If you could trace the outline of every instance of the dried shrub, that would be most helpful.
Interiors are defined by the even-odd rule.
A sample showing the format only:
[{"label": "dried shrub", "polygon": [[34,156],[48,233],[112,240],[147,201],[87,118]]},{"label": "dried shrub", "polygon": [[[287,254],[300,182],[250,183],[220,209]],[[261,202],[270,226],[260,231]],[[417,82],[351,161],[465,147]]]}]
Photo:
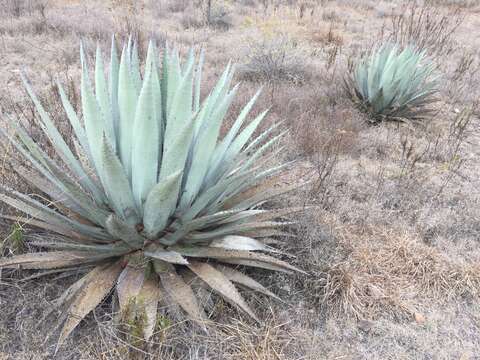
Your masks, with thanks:
[{"label": "dried shrub", "polygon": [[233,25],[233,20],[227,7],[221,4],[217,4],[211,5],[211,1],[207,1],[208,5],[206,9],[206,22],[210,27],[224,31],[229,30]]},{"label": "dried shrub", "polygon": [[278,83],[284,81],[291,82],[298,85],[307,82],[311,75],[307,68],[306,59],[297,43],[291,40],[288,36],[282,35],[272,38],[264,38],[261,42],[254,44],[248,49],[247,60],[245,64],[238,67],[238,75],[240,79],[256,82]]},{"label": "dried shrub", "polygon": [[344,42],[343,37],[342,35],[341,35],[335,30],[333,21],[332,23],[331,21],[328,31],[316,30],[312,35],[312,39],[313,41],[322,45],[329,45],[342,46]]},{"label": "dried shrub", "polygon": [[392,16],[391,21],[391,28],[387,35],[387,40],[404,46],[414,46],[420,50],[427,50],[429,54],[437,56],[450,54],[455,48],[455,44],[453,35],[464,19],[462,12],[457,8],[446,14],[439,9],[428,3],[421,6],[415,2],[411,2],[410,4],[403,7],[399,13]]},{"label": "dried shrub", "polygon": [[186,12],[182,15],[181,19],[181,23],[184,29],[192,29],[190,28],[196,29],[204,27],[206,25],[205,20],[198,16],[194,14],[187,12]]},{"label": "dried shrub", "polygon": [[139,2],[132,0],[110,0],[110,7],[109,9],[112,15],[114,23],[116,27],[120,33],[140,37],[142,32],[142,25],[141,21],[144,10],[144,6],[143,2]]}]

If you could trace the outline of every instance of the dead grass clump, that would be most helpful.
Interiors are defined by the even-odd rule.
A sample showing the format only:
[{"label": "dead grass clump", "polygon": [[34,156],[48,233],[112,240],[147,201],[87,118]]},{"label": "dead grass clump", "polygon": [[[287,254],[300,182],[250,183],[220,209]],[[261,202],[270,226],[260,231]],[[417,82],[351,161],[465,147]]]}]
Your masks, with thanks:
[{"label": "dead grass clump", "polygon": [[4,238],[0,242],[0,256],[9,256],[16,255],[22,253],[26,250],[26,246],[25,242],[24,231],[22,227],[19,223],[16,223],[11,226],[9,234]]},{"label": "dead grass clump", "polygon": [[204,19],[202,19],[195,15],[187,12],[184,12],[182,16],[180,21],[184,29],[198,29],[203,27],[206,25]]},{"label": "dead grass clump", "polygon": [[183,12],[187,9],[190,4],[190,0],[171,0],[167,2],[167,6],[166,7],[168,11],[175,13]]},{"label": "dead grass clump", "polygon": [[240,79],[249,81],[258,82],[276,83],[285,81],[300,85],[306,82],[311,76],[307,68],[306,59],[302,54],[299,44],[293,41],[288,36],[283,35],[268,39],[264,39],[259,43],[253,44],[248,50],[246,63],[238,67],[238,75]]},{"label": "dead grass clump", "polygon": [[182,13],[181,19],[180,21],[184,29],[189,29],[191,28],[196,29],[208,26],[214,30],[227,31],[233,26],[233,20],[227,7],[217,4],[216,4],[206,9],[198,9],[190,8]]},{"label": "dead grass clump", "polygon": [[272,317],[267,317],[262,326],[257,326],[238,320],[229,320],[231,324],[210,323],[208,334],[187,328],[183,322],[170,322],[161,330],[157,327],[152,340],[149,345],[141,348],[135,346],[123,340],[109,318],[99,314],[95,317],[98,324],[96,333],[88,333],[88,329],[80,330],[81,343],[72,346],[72,352],[84,354],[86,359],[141,359],[145,360],[162,359],[215,359],[250,360],[283,360],[292,359],[294,351],[290,343],[293,339],[287,328],[288,324]]},{"label": "dead grass clump", "polygon": [[398,241],[392,241],[387,243],[373,258],[371,262],[378,261],[382,261],[383,265],[388,268],[390,274],[400,276],[406,280],[411,282],[423,292],[443,301],[453,298],[470,297],[468,296],[477,298],[480,294],[480,267],[475,264],[471,264],[453,261],[434,248],[422,244],[413,239],[403,238]]},{"label": "dead grass clump", "polygon": [[25,35],[29,35],[34,34],[38,36],[45,33],[49,30],[49,25],[46,18],[35,16],[29,16],[25,17],[13,18],[6,22],[2,22],[0,25],[0,34],[8,35],[12,36],[20,34]]},{"label": "dead grass clump", "polygon": [[364,125],[358,121],[358,113],[338,103],[338,91],[334,87],[328,88],[328,92],[319,86],[320,78],[315,86],[309,89],[301,88],[295,93],[288,92],[284,94],[278,91],[279,102],[287,104],[286,110],[282,110],[289,121],[289,126],[295,144],[301,155],[311,157],[319,153],[341,156],[350,153],[359,131]]},{"label": "dead grass clump", "polygon": [[18,18],[27,14],[31,16],[33,13],[37,12],[43,17],[45,17],[45,13],[48,7],[48,0],[0,0],[0,13],[8,14],[14,17]]},{"label": "dead grass clump", "polygon": [[345,264],[339,263],[325,269],[316,274],[317,279],[312,282],[315,291],[319,293],[319,302],[323,309],[336,316],[353,316],[356,318],[363,318],[365,315],[365,290],[360,278],[349,269]]},{"label": "dead grass clump", "polygon": [[427,245],[413,236],[401,230],[394,230],[383,227],[347,225],[341,222],[332,215],[323,214],[323,227],[329,228],[337,236],[335,240],[337,248],[331,255],[322,254],[314,241],[311,251],[312,259],[318,253],[319,257],[309,265],[304,264],[312,274],[311,278],[305,280],[309,295],[327,316],[341,317],[346,316],[358,319],[376,319],[384,316],[396,319],[414,320],[426,299],[443,303],[453,299],[476,298],[480,297],[480,267],[476,264],[450,258],[436,249]]},{"label": "dead grass clump", "polygon": [[206,25],[219,30],[226,31],[230,29],[233,25],[233,20],[230,14],[232,7],[230,3],[225,1],[220,1],[205,0],[201,1],[201,8],[204,15]]},{"label": "dead grass clump", "polygon": [[341,22],[342,19],[341,18],[337,13],[335,10],[324,10],[322,14],[322,20],[328,22]]},{"label": "dead grass clump", "polygon": [[313,32],[312,37],[312,41],[313,41],[322,45],[334,45],[338,47],[342,46],[344,42],[343,38],[341,34],[335,30],[333,21],[331,22],[329,27],[327,31],[318,30]]},{"label": "dead grass clump", "polygon": [[474,7],[478,5],[478,1],[474,0],[430,0],[430,3],[434,5],[441,6],[446,6],[458,8],[469,8]]},{"label": "dead grass clump", "polygon": [[110,10],[116,27],[121,34],[125,34],[132,35],[138,37],[142,36],[142,15],[144,11],[145,6],[143,2],[139,2],[132,0],[111,0]]}]

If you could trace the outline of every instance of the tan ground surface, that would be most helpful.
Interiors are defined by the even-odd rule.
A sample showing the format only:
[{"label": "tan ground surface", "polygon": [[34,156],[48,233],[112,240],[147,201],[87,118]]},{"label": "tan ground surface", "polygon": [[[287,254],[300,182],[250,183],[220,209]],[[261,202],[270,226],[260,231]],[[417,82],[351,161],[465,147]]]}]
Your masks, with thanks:
[{"label": "tan ground surface", "polygon": [[[190,331],[186,323],[176,322],[156,335],[154,344],[143,353],[129,349],[111,326],[109,299],[77,330],[56,358],[65,359],[280,359],[480,359],[480,178],[480,112],[475,107],[480,97],[480,7],[475,1],[432,0],[426,10],[431,24],[447,15],[443,30],[429,38],[427,29],[421,32],[437,65],[441,83],[436,116],[422,125],[407,126],[393,123],[370,126],[345,96],[341,86],[347,65],[371,44],[392,34],[395,16],[406,13],[407,1],[363,0],[302,1],[212,0],[215,26],[206,26],[202,0],[88,1],[49,0],[43,9],[41,0],[0,0],[0,119],[4,125],[7,115],[22,112],[28,117],[33,113],[20,84],[19,71],[23,68],[60,123],[63,119],[53,86],[55,78],[69,85],[78,79],[78,43],[82,39],[92,60],[96,40],[107,52],[112,31],[120,37],[135,31],[144,39],[154,37],[161,45],[165,40],[179,44],[183,48],[204,46],[207,51],[207,90],[230,58],[239,64],[237,78],[243,82],[231,116],[263,82],[266,87],[256,111],[273,106],[267,123],[285,120],[282,127],[290,130],[282,154],[289,159],[299,159],[296,174],[314,180],[310,187],[277,201],[318,205],[319,209],[297,217],[298,224],[291,228],[297,237],[285,240],[284,250],[296,255],[293,262],[311,274],[290,276],[262,273],[254,275],[286,301],[282,304],[248,293],[247,298],[263,317],[264,325],[254,325],[214,297],[215,313],[220,325],[207,336]],[[56,337],[44,338],[53,326],[54,316],[39,324],[39,320],[65,286],[74,281],[73,277],[20,281],[25,274],[2,272],[0,276],[0,359],[51,359]],[[2,183],[20,186],[3,160]],[[472,114],[465,123],[458,121],[459,113],[473,107]],[[11,225],[5,221],[3,234],[7,237]],[[6,243],[1,252],[6,256],[10,250]],[[69,86],[71,98],[79,95]]]}]

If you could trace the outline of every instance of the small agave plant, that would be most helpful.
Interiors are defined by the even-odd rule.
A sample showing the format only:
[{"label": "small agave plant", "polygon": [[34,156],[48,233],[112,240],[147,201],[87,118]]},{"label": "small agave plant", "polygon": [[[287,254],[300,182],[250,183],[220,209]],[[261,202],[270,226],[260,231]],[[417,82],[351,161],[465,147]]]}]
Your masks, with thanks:
[{"label": "small agave plant", "polygon": [[437,92],[437,83],[432,77],[434,70],[434,65],[426,59],[425,53],[410,47],[400,50],[397,45],[387,44],[375,50],[368,56],[360,61],[346,79],[346,88],[350,96],[364,110],[372,116],[372,122],[378,122],[385,119],[404,121],[409,120],[419,120],[426,117],[432,111],[426,106],[435,100],[431,96]]},{"label": "small agave plant", "polygon": [[258,319],[233,283],[275,297],[261,284],[234,268],[239,265],[288,272],[300,270],[270,255],[276,252],[269,244],[269,237],[280,234],[279,226],[286,224],[274,220],[301,209],[293,208],[263,210],[258,207],[267,200],[299,185],[272,188],[273,181],[288,164],[265,168],[269,149],[283,135],[271,136],[276,125],[251,139],[266,113],[262,113],[249,123],[245,122],[259,92],[246,104],[225,136],[220,137],[222,122],[237,91],[237,86],[230,90],[234,69],[229,64],[216,85],[202,102],[200,94],[203,52],[197,65],[193,50],[183,67],[176,49],[165,48],[160,71],[155,45],[150,43],[142,76],[136,43],[130,40],[124,46],[119,63],[114,40],[107,79],[101,52],[97,47],[93,89],[90,81],[85,56],[81,50],[82,77],[81,84],[82,122],[59,84],[58,88],[64,108],[75,134],[74,149],[70,148],[37,98],[27,80],[23,78],[26,89],[39,114],[38,124],[47,136],[56,152],[55,158],[49,156],[27,133],[21,125],[15,123],[15,134],[9,139],[32,167],[16,166],[18,174],[48,196],[51,201],[45,202],[10,189],[0,196],[2,201],[26,214],[24,218],[2,215],[7,218],[23,221],[42,230],[29,243],[42,251],[0,259],[0,267],[44,270],[38,275],[81,269],[87,273],[67,289],[55,305],[65,310],[58,345],[62,343],[87,314],[115,288],[121,312],[137,297],[141,297],[147,319],[142,335],[147,339],[153,334],[159,301],[167,298],[181,307],[190,318],[203,324],[207,316],[187,280],[194,277],[253,318]]}]

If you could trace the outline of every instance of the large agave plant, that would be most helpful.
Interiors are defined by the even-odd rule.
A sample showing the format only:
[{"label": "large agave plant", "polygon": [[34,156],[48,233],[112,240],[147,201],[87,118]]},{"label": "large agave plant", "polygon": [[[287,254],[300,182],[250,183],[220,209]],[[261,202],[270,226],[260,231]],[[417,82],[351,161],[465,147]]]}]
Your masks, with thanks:
[{"label": "large agave plant", "polygon": [[175,49],[165,49],[161,71],[157,63],[157,53],[154,44],[150,43],[142,76],[135,42],[129,41],[124,47],[118,63],[115,41],[112,45],[110,67],[107,81],[101,51],[97,48],[93,89],[90,81],[85,56],[81,50],[82,75],[81,90],[83,122],[75,111],[59,83],[58,88],[64,108],[75,134],[74,150],[70,148],[25,79],[24,84],[39,113],[38,124],[47,136],[56,152],[56,157],[49,157],[18,123],[10,140],[32,167],[16,166],[18,174],[48,196],[51,203],[12,190],[0,195],[1,200],[26,214],[26,218],[3,217],[23,221],[42,230],[30,243],[44,250],[0,259],[0,267],[44,270],[43,274],[80,268],[86,270],[86,275],[69,287],[55,304],[66,309],[58,344],[62,343],[86,315],[91,311],[114,289],[118,295],[120,310],[124,312],[133,299],[141,298],[147,319],[143,334],[146,339],[152,336],[159,302],[166,298],[178,304],[192,320],[203,323],[205,313],[186,279],[196,278],[255,319],[255,315],[232,283],[269,295],[274,295],[257,282],[234,268],[239,265],[288,272],[298,269],[268,254],[275,252],[266,239],[279,233],[281,223],[274,220],[298,209],[261,210],[257,207],[270,198],[290,190],[294,186],[271,188],[272,181],[286,165],[263,169],[268,150],[281,135],[271,137],[274,126],[250,140],[266,113],[262,113],[246,125],[246,120],[258,93],[245,106],[227,133],[220,140],[222,122],[238,88],[230,89],[233,72],[230,64],[207,97],[202,102],[200,94],[203,54],[197,64],[192,50],[183,66]]},{"label": "large agave plant", "polygon": [[358,63],[351,74],[347,76],[346,87],[351,97],[365,110],[372,116],[372,121],[377,122],[383,119],[404,120],[418,120],[426,117],[431,111],[427,106],[432,101],[432,96],[436,91],[436,81],[431,77],[435,66],[426,59],[425,53],[410,47],[400,50],[396,45],[386,44],[370,54]]}]

